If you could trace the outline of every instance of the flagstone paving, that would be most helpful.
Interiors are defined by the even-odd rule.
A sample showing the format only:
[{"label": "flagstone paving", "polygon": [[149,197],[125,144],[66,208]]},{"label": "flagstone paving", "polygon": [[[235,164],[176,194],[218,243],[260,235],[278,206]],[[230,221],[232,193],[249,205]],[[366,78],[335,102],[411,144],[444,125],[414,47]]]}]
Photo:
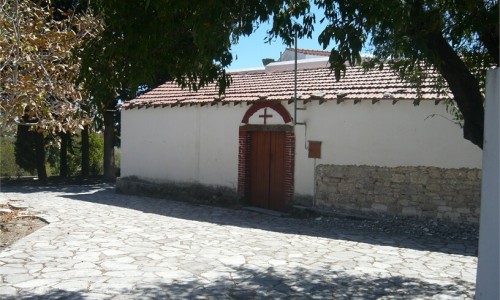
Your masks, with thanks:
[{"label": "flagstone paving", "polygon": [[43,216],[51,223],[0,252],[0,299],[267,299],[285,298],[302,299],[472,299],[474,294],[477,258],[466,251],[451,252],[441,244],[397,236],[377,235],[343,231],[325,226],[316,226],[302,220],[270,216],[247,211],[188,204],[174,201],[116,194],[112,187],[104,185],[37,188],[9,187],[0,194],[0,203],[10,200],[23,200],[31,210]]}]

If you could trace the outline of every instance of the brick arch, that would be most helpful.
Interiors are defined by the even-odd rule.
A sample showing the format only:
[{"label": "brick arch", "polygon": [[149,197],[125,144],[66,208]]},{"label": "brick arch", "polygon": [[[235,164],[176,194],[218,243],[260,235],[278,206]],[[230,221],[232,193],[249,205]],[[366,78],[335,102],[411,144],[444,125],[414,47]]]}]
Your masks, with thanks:
[{"label": "brick arch", "polygon": [[242,120],[242,124],[239,128],[239,142],[238,165],[238,193],[241,198],[246,200],[250,190],[250,180],[252,132],[261,130],[270,131],[285,131],[285,151],[284,155],[285,165],[285,176],[284,180],[285,188],[285,206],[289,207],[294,194],[294,178],[295,156],[295,136],[293,126],[289,125],[248,125],[249,120],[252,115],[259,110],[267,107],[273,109],[282,117],[285,124],[290,123],[292,119],[289,113],[281,103],[263,102],[257,102],[250,107],[245,114]]},{"label": "brick arch", "polygon": [[254,104],[248,109],[243,118],[241,123],[246,124],[248,124],[250,117],[254,114],[261,109],[266,108],[270,108],[277,112],[283,119],[284,123],[286,124],[291,122],[292,120],[291,116],[284,106],[281,103],[277,102],[261,101]]}]

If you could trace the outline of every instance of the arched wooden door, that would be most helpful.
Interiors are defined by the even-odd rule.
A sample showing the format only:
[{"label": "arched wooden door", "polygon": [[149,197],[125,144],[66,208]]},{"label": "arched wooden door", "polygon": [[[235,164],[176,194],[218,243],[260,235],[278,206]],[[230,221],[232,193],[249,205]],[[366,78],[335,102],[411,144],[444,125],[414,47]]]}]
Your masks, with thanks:
[{"label": "arched wooden door", "polygon": [[279,131],[251,131],[250,160],[250,182],[249,201],[252,206],[275,210],[285,210],[286,196],[285,176],[286,138],[286,133]]},{"label": "arched wooden door", "polygon": [[242,120],[239,130],[238,179],[238,192],[248,205],[269,209],[282,211],[287,210],[294,191],[295,136],[293,130],[291,115],[280,103],[268,101],[260,101],[253,104],[246,112]]}]

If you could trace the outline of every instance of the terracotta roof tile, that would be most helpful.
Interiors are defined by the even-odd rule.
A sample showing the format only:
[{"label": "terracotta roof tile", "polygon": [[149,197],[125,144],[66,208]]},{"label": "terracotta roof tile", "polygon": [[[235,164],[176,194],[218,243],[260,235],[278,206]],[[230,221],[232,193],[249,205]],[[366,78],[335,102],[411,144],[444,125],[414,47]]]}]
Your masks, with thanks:
[{"label": "terracotta roof tile", "polygon": [[[148,106],[162,106],[176,104],[191,104],[225,102],[246,102],[262,100],[271,101],[288,101],[294,97],[294,70],[269,72],[262,71],[231,73],[232,81],[221,101],[215,83],[210,84],[196,92],[180,88],[175,82],[167,82],[148,92],[130,101],[124,103],[123,108],[127,108]],[[417,98],[417,90],[408,83],[403,81],[392,71],[387,69],[381,70],[373,70],[366,72],[360,67],[348,67],[345,75],[338,83],[329,68],[306,69],[298,70],[298,98],[304,100],[380,100],[413,100]],[[428,79],[421,90],[420,100],[441,100],[451,98],[451,95],[439,95],[431,89],[432,79]]]}]

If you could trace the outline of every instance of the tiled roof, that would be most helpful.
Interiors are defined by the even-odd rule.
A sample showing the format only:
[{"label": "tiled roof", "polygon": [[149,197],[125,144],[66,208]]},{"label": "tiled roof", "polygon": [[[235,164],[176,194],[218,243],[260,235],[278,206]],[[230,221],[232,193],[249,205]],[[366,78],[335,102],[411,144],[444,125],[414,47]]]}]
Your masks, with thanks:
[{"label": "tiled roof", "polygon": [[[294,70],[289,70],[271,72],[264,70],[254,71],[231,73],[232,83],[226,90],[226,94],[219,98],[218,89],[214,83],[207,86],[195,92],[180,88],[175,82],[168,82],[130,101],[124,103],[123,107],[126,109],[135,107],[166,106],[203,104],[250,102],[262,100],[271,101],[292,101],[294,94]],[[381,100],[397,101],[401,100],[414,101],[417,97],[417,90],[408,83],[401,80],[393,71],[386,68],[382,70],[373,70],[366,72],[360,67],[348,67],[345,75],[340,81],[336,81],[334,75],[329,68],[299,69],[297,73],[298,80],[297,99],[307,101],[335,101],[339,102],[349,100],[359,101],[368,100],[375,102]],[[420,100],[438,100],[450,99],[451,95],[438,95],[432,89],[430,79],[427,83],[421,90]]]}]

